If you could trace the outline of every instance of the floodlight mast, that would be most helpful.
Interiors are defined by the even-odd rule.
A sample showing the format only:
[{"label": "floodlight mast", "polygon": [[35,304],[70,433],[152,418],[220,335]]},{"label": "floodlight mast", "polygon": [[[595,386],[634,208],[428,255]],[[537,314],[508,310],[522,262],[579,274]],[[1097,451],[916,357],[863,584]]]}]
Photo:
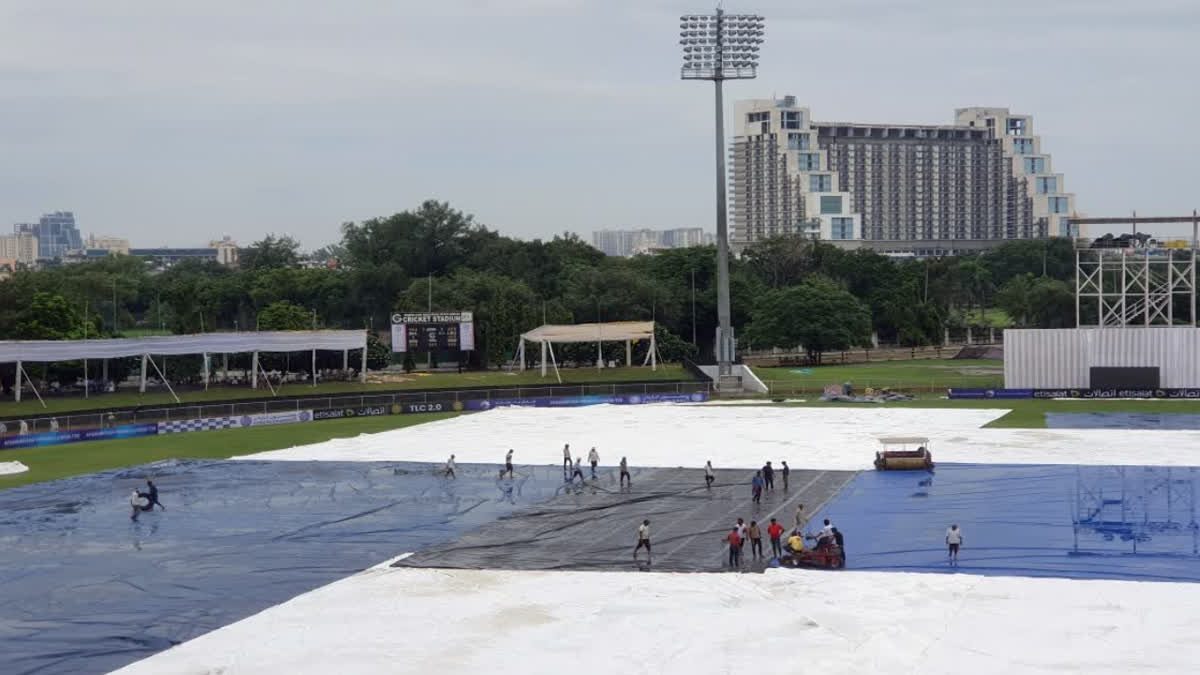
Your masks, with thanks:
[{"label": "floodlight mast", "polygon": [[712,80],[715,86],[715,132],[717,193],[716,214],[718,319],[719,326],[715,349],[718,365],[718,387],[722,376],[730,376],[735,355],[735,345],[731,321],[728,251],[727,204],[725,162],[722,81],[732,79],[752,79],[756,77],[758,54],[764,31],[764,17],[757,15],[731,15],[718,8],[714,15],[684,15],[680,17],[680,42],[683,52],[682,80]]}]

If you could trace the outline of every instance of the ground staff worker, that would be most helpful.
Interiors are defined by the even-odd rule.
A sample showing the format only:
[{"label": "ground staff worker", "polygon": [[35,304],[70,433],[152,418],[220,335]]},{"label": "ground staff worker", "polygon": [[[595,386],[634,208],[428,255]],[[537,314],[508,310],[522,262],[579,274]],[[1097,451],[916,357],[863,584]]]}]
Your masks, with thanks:
[{"label": "ground staff worker", "polygon": [[647,549],[648,561],[651,557],[651,546],[649,525],[650,521],[646,518],[637,531],[638,541],[633,554],[634,559],[637,560],[639,551],[643,548]]},{"label": "ground staff worker", "polygon": [[774,557],[780,557],[782,553],[781,537],[785,529],[772,517],[767,531],[771,542],[771,546]]}]

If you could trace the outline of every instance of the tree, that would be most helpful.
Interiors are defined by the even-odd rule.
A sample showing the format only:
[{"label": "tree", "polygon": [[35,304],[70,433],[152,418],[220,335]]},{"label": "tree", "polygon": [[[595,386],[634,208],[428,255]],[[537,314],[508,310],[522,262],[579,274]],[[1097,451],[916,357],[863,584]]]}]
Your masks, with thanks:
[{"label": "tree", "polygon": [[1017,325],[1034,328],[1061,328],[1074,326],[1074,292],[1066,282],[1046,277],[1035,277],[1031,274],[1013,277],[995,294],[996,304],[1007,313]]},{"label": "tree", "polygon": [[755,243],[746,250],[744,256],[750,272],[771,288],[781,288],[797,284],[814,272],[819,265],[824,245],[806,238],[793,236],[776,236]]},{"label": "tree", "polygon": [[[961,261],[958,266],[959,282],[968,299],[968,308],[972,303],[977,307],[979,315],[978,323],[984,323],[984,309],[988,297],[994,288],[990,270],[978,256]],[[966,323],[971,324],[970,317]]]},{"label": "tree", "polygon": [[43,292],[37,292],[33,297],[32,302],[19,312],[12,337],[17,339],[36,340],[53,340],[82,339],[85,335],[98,336],[98,330],[91,317],[86,320],[60,295]]},{"label": "tree", "polygon": [[871,318],[867,307],[842,287],[827,279],[812,278],[797,286],[767,291],[751,313],[751,323],[746,332],[751,340],[761,346],[787,348],[802,344],[810,361],[818,364],[824,351],[849,349],[854,346],[870,344]]},{"label": "tree", "polygon": [[379,370],[386,368],[392,363],[392,352],[388,345],[384,343],[373,333],[368,333],[367,362],[368,369]]},{"label": "tree", "polygon": [[277,301],[269,305],[258,314],[258,326],[260,330],[295,331],[313,329],[313,318],[312,313],[302,307],[293,304],[287,301]]},{"label": "tree", "polygon": [[407,276],[414,277],[445,274],[464,257],[465,251],[464,242],[476,227],[473,217],[450,207],[449,203],[427,200],[416,211],[405,211],[388,217],[368,220],[359,225],[347,223],[342,226],[343,239],[341,244],[347,264],[356,268],[387,266],[399,262]]},{"label": "tree", "polygon": [[269,234],[263,239],[253,243],[250,247],[239,251],[239,267],[246,270],[259,271],[263,270],[287,268],[295,266],[299,260],[299,243],[291,237],[286,235],[277,237],[273,234]]},{"label": "tree", "polygon": [[[657,348],[659,362],[676,363],[688,359],[695,359],[698,352],[697,348],[689,342],[685,341],[661,324],[655,324],[655,344]],[[635,365],[643,362],[650,345],[650,340],[640,340],[634,346],[632,353],[632,360]],[[624,346],[618,345],[622,350]]]},{"label": "tree", "polygon": [[344,248],[339,244],[330,244],[317,249],[310,254],[312,260],[320,262],[326,262],[330,260],[339,260],[343,258],[345,254]]}]

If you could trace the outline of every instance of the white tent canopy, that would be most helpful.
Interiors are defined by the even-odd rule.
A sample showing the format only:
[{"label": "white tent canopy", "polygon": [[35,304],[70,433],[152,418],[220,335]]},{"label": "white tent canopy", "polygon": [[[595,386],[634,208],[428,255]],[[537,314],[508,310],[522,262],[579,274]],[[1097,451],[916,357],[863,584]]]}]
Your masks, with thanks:
[{"label": "white tent canopy", "polygon": [[[145,392],[148,364],[153,366],[166,384],[166,379],[152,359],[151,355],[164,355],[253,353],[251,386],[256,389],[260,370],[259,352],[285,352],[312,351],[313,381],[316,385],[316,354],[317,350],[344,351],[344,367],[348,368],[348,351],[362,349],[362,368],[359,375],[365,382],[367,351],[367,332],[363,330],[322,330],[318,331],[283,331],[216,333],[188,335],[86,340],[72,340],[0,341],[0,363],[15,362],[17,366],[15,400],[20,401],[24,362],[54,362],[84,360],[86,377],[86,363],[88,359],[99,360],[136,356],[142,356],[140,391]],[[203,368],[206,388],[209,376],[208,358]]]},{"label": "white tent canopy", "polygon": [[522,334],[518,351],[520,370],[525,370],[525,343],[529,342],[541,344],[541,375],[546,376],[547,354],[553,363],[557,374],[557,367],[551,343],[597,343],[597,365],[603,367],[602,342],[626,342],[626,367],[632,366],[632,341],[649,338],[650,344],[646,359],[652,369],[656,371],[657,361],[657,351],[655,339],[655,325],[653,321],[627,321],[625,322],[589,323],[570,325],[544,325]]},{"label": "white tent canopy", "polygon": [[586,342],[652,339],[654,335],[654,321],[630,321],[629,322],[589,323],[570,325],[544,325],[522,334],[522,340],[530,342],[577,343]]},{"label": "white tent canopy", "polygon": [[363,349],[366,344],[366,332],[361,330],[325,330],[318,331],[240,332],[134,338],[76,340],[0,341],[0,362],[49,362],[117,358],[147,354],[160,355],[180,355],[210,353],[288,352],[316,350],[338,350]]}]

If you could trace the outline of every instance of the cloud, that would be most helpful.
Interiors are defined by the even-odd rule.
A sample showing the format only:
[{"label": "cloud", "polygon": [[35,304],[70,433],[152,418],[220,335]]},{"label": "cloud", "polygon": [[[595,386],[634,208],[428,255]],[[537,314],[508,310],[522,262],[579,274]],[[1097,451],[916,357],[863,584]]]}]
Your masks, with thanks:
[{"label": "cloud", "polygon": [[[7,159],[0,166],[0,222],[26,220],[58,207],[75,209],[86,229],[125,235],[148,244],[190,244],[224,232],[249,241],[267,232],[290,232],[314,248],[337,237],[337,223],[412,207],[427,197],[443,198],[513,235],[530,236],[622,226],[712,226],[711,85],[678,81],[677,15],[706,10],[704,3],[663,0],[459,0],[415,1],[211,0],[72,2],[45,0],[10,0],[0,5],[0,140]],[[769,19],[759,80],[728,84],[726,99],[796,94],[820,119],[946,123],[963,104],[1005,105],[1030,114],[1081,208],[1092,213],[1190,210],[1196,172],[1183,159],[1197,150],[1195,137],[1183,133],[1200,98],[1188,85],[1198,63],[1191,41],[1200,20],[1195,2],[1152,0],[1135,4],[1081,0],[985,2],[848,0],[823,4],[772,1],[726,3],[727,11],[757,11]]]}]

